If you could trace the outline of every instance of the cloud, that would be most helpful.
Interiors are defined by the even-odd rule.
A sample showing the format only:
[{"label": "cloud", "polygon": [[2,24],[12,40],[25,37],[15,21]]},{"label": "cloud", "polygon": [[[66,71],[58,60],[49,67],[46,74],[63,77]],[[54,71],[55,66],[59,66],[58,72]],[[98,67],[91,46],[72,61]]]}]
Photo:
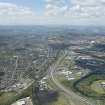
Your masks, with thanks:
[{"label": "cloud", "polygon": [[67,17],[71,17],[76,18],[74,17],[79,18],[77,17],[82,18],[94,18],[101,17],[105,17],[105,0],[46,0],[46,15],[51,16],[51,15],[58,16],[63,15],[61,16]]},{"label": "cloud", "polygon": [[44,15],[41,11],[42,14],[40,16],[35,14],[37,12],[33,10],[32,11],[31,7],[29,8],[21,6],[19,6],[16,4],[11,3],[7,2],[0,2],[0,24],[73,24],[86,24],[84,23],[88,24],[89,22],[92,23],[99,23],[104,24],[103,21],[105,17],[105,0],[45,0],[46,2]]},{"label": "cloud", "polygon": [[4,23],[5,24],[11,22],[11,24],[14,23],[20,23],[23,22],[21,23],[25,22],[23,23],[27,22],[31,22],[29,21],[35,17],[35,15],[34,10],[33,12],[30,8],[14,5],[16,4],[0,2],[0,23]]},{"label": "cloud", "polygon": [[46,6],[46,15],[48,16],[52,15],[57,16],[55,15],[60,15],[65,14],[63,13],[67,10],[68,6],[68,0],[46,0],[47,5]]},{"label": "cloud", "polygon": [[0,2],[0,15],[2,16],[6,16],[4,15],[8,16],[6,15],[13,16],[17,16],[15,17],[20,16],[27,16],[34,15],[34,12],[29,8],[24,7],[20,7],[14,4],[10,3],[6,3]]}]

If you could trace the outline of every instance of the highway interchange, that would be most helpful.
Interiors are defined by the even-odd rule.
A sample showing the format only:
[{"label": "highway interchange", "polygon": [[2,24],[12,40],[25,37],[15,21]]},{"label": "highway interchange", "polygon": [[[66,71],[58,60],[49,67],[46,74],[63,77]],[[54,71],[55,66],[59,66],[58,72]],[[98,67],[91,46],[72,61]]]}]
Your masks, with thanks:
[{"label": "highway interchange", "polygon": [[[74,102],[72,103],[75,103],[76,100],[78,103],[78,105],[96,105],[94,103],[89,101],[89,100],[78,95],[71,90],[69,90],[64,86],[56,79],[54,75],[55,75],[57,68],[61,61],[65,58],[66,54],[63,55],[58,59],[56,63],[50,66],[49,70],[50,72],[49,71],[50,75],[52,81],[60,91],[64,93],[64,94],[69,100],[73,100]],[[77,105],[76,103],[75,105]]]}]

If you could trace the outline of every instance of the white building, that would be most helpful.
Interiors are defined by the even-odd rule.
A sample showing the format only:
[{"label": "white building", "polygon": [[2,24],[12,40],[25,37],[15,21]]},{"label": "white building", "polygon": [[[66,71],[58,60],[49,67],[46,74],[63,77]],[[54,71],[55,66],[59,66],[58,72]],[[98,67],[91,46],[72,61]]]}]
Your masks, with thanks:
[{"label": "white building", "polygon": [[101,84],[105,89],[105,82],[102,82]]},{"label": "white building", "polygon": [[30,97],[26,97],[28,98],[21,99],[11,105],[34,105],[32,103],[32,99],[31,101]]}]

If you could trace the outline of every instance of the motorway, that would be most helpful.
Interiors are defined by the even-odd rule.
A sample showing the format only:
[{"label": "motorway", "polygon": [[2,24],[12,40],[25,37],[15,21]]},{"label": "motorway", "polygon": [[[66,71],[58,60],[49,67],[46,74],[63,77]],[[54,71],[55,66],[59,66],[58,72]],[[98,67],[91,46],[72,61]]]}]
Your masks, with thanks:
[{"label": "motorway", "polygon": [[71,90],[68,89],[64,86],[58,81],[57,80],[54,76],[58,66],[63,59],[64,59],[65,55],[60,58],[59,59],[56,63],[57,64],[52,64],[54,65],[50,66],[49,71],[50,71],[50,75],[52,82],[56,85],[58,89],[64,93],[67,97],[68,99],[69,97],[69,99],[74,101],[74,104],[77,100],[78,104],[77,103],[74,105],[95,105],[95,104],[89,101],[89,100],[78,95]]}]

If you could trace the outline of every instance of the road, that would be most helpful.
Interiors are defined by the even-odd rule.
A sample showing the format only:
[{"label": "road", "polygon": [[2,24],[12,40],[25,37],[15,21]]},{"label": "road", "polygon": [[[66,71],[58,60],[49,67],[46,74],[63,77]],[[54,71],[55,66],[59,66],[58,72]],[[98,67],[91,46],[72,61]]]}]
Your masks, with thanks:
[{"label": "road", "polygon": [[11,79],[14,80],[14,76],[16,72],[18,65],[18,58],[19,60],[18,56],[16,56],[16,60],[15,67],[14,71],[13,71]]},{"label": "road", "polygon": [[68,89],[64,86],[62,84],[61,85],[59,81],[56,81],[58,80],[54,77],[55,71],[56,73],[57,68],[60,63],[64,58],[65,55],[59,59],[56,63],[54,66],[54,64],[49,68],[50,74],[50,76],[53,82],[57,87],[57,89],[58,87],[60,91],[61,89],[62,93],[63,91],[65,95],[69,97],[67,98],[74,100],[74,101],[78,101],[80,103],[78,104],[85,105],[95,105],[95,104],[89,101],[89,100],[82,97],[78,95],[72,91]]}]

